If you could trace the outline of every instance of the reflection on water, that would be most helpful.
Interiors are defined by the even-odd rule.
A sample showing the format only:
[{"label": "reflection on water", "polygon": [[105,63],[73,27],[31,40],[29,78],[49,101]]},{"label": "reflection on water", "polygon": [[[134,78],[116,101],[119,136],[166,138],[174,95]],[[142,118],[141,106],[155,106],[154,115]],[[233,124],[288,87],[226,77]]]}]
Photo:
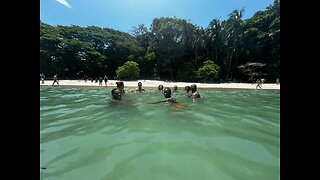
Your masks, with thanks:
[{"label": "reflection on water", "polygon": [[257,179],[280,179],[280,96],[279,91],[263,90],[200,90],[202,98],[192,102],[183,91],[172,94],[183,105],[182,109],[168,103],[152,104],[147,103],[164,99],[160,92],[150,90],[144,93],[126,92],[121,103],[110,103],[110,89],[88,88],[68,88],[52,87],[40,89],[40,173],[41,179],[163,179]]}]

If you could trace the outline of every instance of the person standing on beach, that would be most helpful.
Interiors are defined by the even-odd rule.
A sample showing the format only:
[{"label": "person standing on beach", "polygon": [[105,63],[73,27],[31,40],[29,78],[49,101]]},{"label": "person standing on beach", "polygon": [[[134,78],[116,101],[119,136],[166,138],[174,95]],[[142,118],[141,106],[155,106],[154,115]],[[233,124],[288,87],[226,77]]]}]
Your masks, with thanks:
[{"label": "person standing on beach", "polygon": [[59,87],[58,77],[57,79],[57,76],[59,75],[55,74],[54,76],[54,80],[52,86],[55,84],[56,81]]},{"label": "person standing on beach", "polygon": [[99,78],[99,86],[103,86],[102,85],[103,80],[101,76]]},{"label": "person standing on beach", "polygon": [[105,74],[104,78],[105,86],[107,86],[108,78]]},{"label": "person standing on beach", "polygon": [[45,76],[42,72],[40,75],[40,76],[42,83],[40,84],[44,84]]}]

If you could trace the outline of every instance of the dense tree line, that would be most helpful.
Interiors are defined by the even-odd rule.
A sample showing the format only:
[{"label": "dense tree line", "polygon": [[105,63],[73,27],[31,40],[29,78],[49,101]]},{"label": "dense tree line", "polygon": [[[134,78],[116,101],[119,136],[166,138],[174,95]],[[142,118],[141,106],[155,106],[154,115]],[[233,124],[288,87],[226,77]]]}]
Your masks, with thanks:
[{"label": "dense tree line", "polygon": [[[123,79],[154,79],[158,78],[170,80],[189,81],[239,81],[243,82],[254,79],[253,75],[261,76],[273,82],[280,77],[280,0],[275,0],[273,4],[267,7],[265,11],[256,12],[250,19],[243,20],[242,16],[245,10],[234,10],[226,20],[213,19],[205,30],[183,19],[164,17],[153,19],[150,29],[142,24],[134,27],[131,34],[122,32],[108,28],[102,28],[94,26],[85,27],[75,26],[51,26],[40,21],[40,71],[45,73],[49,77],[57,73],[61,79],[79,79],[85,77],[95,77],[107,75],[110,79],[116,77]],[[258,73],[252,73],[248,74],[243,65],[249,63],[262,63],[267,66]]]}]

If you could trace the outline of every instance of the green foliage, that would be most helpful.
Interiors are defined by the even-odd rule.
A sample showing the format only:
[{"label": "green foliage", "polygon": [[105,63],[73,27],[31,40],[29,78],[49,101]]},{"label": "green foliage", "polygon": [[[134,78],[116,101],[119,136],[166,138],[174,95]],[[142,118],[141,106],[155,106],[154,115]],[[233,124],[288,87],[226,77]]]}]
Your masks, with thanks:
[{"label": "green foliage", "polygon": [[117,77],[121,79],[122,78],[127,78],[132,79],[137,78],[139,77],[139,73],[140,71],[139,66],[136,62],[132,61],[128,61],[122,66],[118,67],[118,69],[116,71]]},{"label": "green foliage", "polygon": [[149,53],[148,51],[146,54],[146,60],[151,61],[155,60],[156,58],[155,53],[153,52]]},{"label": "green foliage", "polygon": [[227,20],[213,19],[205,29],[198,27],[186,20],[173,17],[166,17],[154,18],[149,29],[143,23],[134,28],[131,34],[118,31],[113,29],[90,26],[86,27],[74,26],[53,26],[40,22],[40,70],[50,77],[58,72],[60,78],[67,78],[71,79],[80,78],[85,75],[92,78],[102,75],[113,77],[117,75],[118,66],[121,77],[129,78],[124,67],[125,61],[134,61],[140,65],[140,76],[146,78],[159,77],[163,79],[195,81],[197,77],[208,80],[217,78],[212,73],[212,65],[200,67],[205,60],[212,58],[220,69],[219,78],[228,79],[244,79],[237,66],[250,62],[265,63],[268,70],[268,79],[274,79],[280,76],[280,0],[275,0],[266,10],[257,12],[250,19],[242,20],[244,9],[231,11]]},{"label": "green foliage", "polygon": [[218,65],[214,64],[214,62],[210,60],[208,60],[204,62],[202,67],[198,69],[198,71],[196,73],[198,78],[205,80],[217,80],[219,77],[220,67]]}]

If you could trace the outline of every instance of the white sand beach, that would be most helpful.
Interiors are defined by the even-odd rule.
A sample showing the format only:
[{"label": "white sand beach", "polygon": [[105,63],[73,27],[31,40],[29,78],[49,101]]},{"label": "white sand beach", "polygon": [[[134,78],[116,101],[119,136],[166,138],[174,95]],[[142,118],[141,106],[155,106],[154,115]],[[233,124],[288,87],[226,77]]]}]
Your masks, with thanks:
[{"label": "white sand beach", "polygon": [[[125,88],[132,89],[136,88],[138,83],[138,82],[142,82],[142,87],[145,88],[157,88],[159,84],[161,84],[165,87],[168,87],[173,88],[175,84],[176,85],[178,86],[178,89],[184,89],[185,86],[189,86],[193,84],[196,84],[198,88],[207,88],[230,89],[256,89],[256,83],[219,83],[221,84],[213,83],[208,83],[186,82],[170,82],[155,80],[137,80],[135,81],[123,81],[125,86]],[[89,81],[79,80],[59,80],[59,85],[62,87],[101,87],[97,81],[97,83]],[[264,83],[261,85],[262,89],[267,89],[280,90],[280,84],[272,83]],[[108,80],[107,86],[105,86],[104,81],[102,87],[110,88],[115,87],[116,87],[116,84],[117,80]],[[46,87],[48,86],[52,86],[53,80],[45,80],[44,84],[41,84],[41,80],[40,82],[40,86]],[[56,87],[57,83],[55,83]]]}]

